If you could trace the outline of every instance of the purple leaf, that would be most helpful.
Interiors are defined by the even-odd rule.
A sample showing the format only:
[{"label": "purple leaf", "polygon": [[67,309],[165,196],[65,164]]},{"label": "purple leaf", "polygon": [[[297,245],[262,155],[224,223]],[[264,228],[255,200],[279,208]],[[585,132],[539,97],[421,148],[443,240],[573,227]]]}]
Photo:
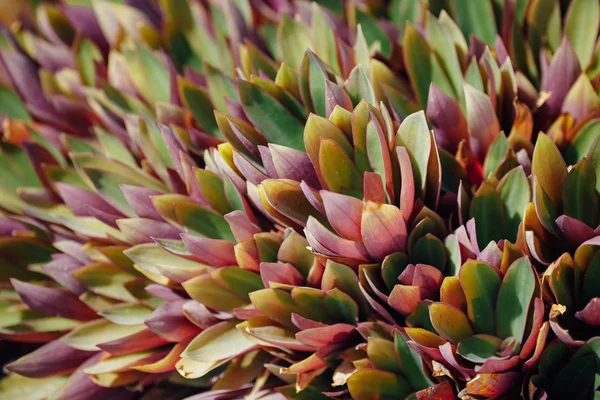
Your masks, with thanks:
[{"label": "purple leaf", "polygon": [[184,300],[173,302],[169,302],[158,307],[152,313],[144,322],[145,324],[152,332],[170,342],[179,342],[193,335],[200,333],[200,329],[188,320],[183,311],[183,305],[187,302]]},{"label": "purple leaf", "polygon": [[80,301],[78,297],[72,293],[63,289],[44,287],[25,282],[20,281],[16,279],[11,279],[11,283],[19,295],[22,301],[32,309],[47,315],[86,321],[97,318],[96,312]]},{"label": "purple leaf", "polygon": [[[363,202],[353,197],[324,190],[320,190],[320,194],[323,200],[326,215],[333,228],[344,238],[357,242],[362,242],[361,229],[361,219],[363,207]],[[378,177],[380,182],[382,180]]]},{"label": "purple leaf", "polygon": [[286,263],[262,262],[260,265],[260,275],[265,288],[269,288],[271,282],[296,286],[301,286],[304,282],[304,278],[293,265]]},{"label": "purple leaf", "polygon": [[436,140],[440,147],[453,154],[456,152],[459,143],[464,140],[468,145],[469,139],[469,135],[467,121],[460,107],[459,103],[447,95],[433,83],[431,83],[429,93],[427,108],[427,117],[433,126]]},{"label": "purple leaf", "polygon": [[181,234],[181,237],[186,247],[192,254],[203,262],[212,266],[219,267],[237,265],[234,249],[234,244],[227,240],[222,240],[206,238],[187,234]]},{"label": "purple leaf", "polygon": [[94,354],[94,352],[83,351],[75,349],[66,344],[60,340],[55,340],[16,360],[6,366],[11,371],[27,377],[39,378],[60,375],[71,372]]}]

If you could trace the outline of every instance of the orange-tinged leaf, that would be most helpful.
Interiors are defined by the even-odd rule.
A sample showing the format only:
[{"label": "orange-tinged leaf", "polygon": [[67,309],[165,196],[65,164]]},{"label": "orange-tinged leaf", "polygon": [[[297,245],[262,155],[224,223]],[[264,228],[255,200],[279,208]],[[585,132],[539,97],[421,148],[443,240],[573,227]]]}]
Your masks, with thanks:
[{"label": "orange-tinged leaf", "polygon": [[403,216],[399,209],[393,205],[381,204],[365,201],[361,221],[361,230],[363,241],[370,255],[377,260],[383,260],[384,257],[398,251],[404,251],[406,247],[407,233]]},{"label": "orange-tinged leaf", "polygon": [[473,335],[474,334],[466,315],[458,309],[449,305],[441,303],[434,303],[430,305],[429,310],[431,318],[431,322],[436,331],[443,337],[456,344],[465,338]]},{"label": "orange-tinged leaf", "polygon": [[370,369],[361,369],[350,376],[347,381],[349,391],[353,399],[358,400],[375,400],[384,399],[403,398],[412,392],[412,388],[406,379],[399,375],[389,372]]},{"label": "orange-tinged leaf", "polygon": [[567,175],[567,168],[560,152],[552,140],[544,134],[540,134],[537,139],[532,159],[532,175],[536,177],[536,180],[551,201],[556,206],[561,204],[562,192],[562,187]]}]

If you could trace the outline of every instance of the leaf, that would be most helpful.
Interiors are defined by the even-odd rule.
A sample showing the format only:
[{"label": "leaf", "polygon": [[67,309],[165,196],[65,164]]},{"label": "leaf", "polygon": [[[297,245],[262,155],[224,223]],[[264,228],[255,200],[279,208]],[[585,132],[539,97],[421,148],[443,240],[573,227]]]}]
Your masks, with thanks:
[{"label": "leaf", "polygon": [[531,200],[531,187],[522,167],[518,167],[513,169],[502,178],[497,187],[501,199],[504,204],[505,214],[505,219],[504,234],[509,241],[515,242],[520,223],[524,220],[526,206]]},{"label": "leaf", "polygon": [[389,372],[370,369],[363,369],[357,371],[349,377],[347,381],[349,392],[353,399],[358,400],[371,400],[386,399],[403,398],[412,392],[412,390],[408,381],[401,376]]},{"label": "leaf", "polygon": [[470,211],[471,217],[475,219],[475,223],[478,243],[483,249],[491,241],[498,241],[504,238],[504,206],[500,195],[496,189],[486,182],[484,182],[477,191],[471,202]]},{"label": "leaf", "polygon": [[370,80],[361,65],[357,65],[351,72],[345,85],[346,90],[351,99],[353,104],[356,105],[364,100],[370,104],[373,105],[377,104],[375,93]]},{"label": "leaf", "polygon": [[151,50],[143,45],[135,45],[135,47],[129,48],[124,51],[127,62],[128,72],[138,92],[141,93],[148,103],[153,104],[157,102],[162,102],[169,103],[169,95],[170,91],[169,86],[170,81],[168,71],[160,60],[153,54]]},{"label": "leaf", "polygon": [[365,201],[361,221],[361,233],[363,240],[365,246],[372,257],[377,260],[383,260],[385,256],[398,251],[404,251],[406,247],[407,237],[407,233],[405,223],[402,214],[398,208],[392,205],[386,204],[380,204],[369,201]]},{"label": "leaf", "polygon": [[468,361],[475,363],[484,363],[489,359],[495,357],[497,352],[500,347],[502,340],[491,335],[479,334],[464,339],[458,344],[456,352]]},{"label": "leaf", "polygon": [[396,140],[396,146],[405,146],[410,156],[415,182],[414,184],[416,195],[423,198],[427,180],[427,169],[432,145],[428,127],[424,112],[422,111],[410,115],[402,121],[397,133]]},{"label": "leaf", "polygon": [[565,151],[564,156],[565,160],[568,165],[574,165],[584,157],[587,155],[596,139],[600,136],[600,119],[592,119],[583,126],[576,135],[574,140]]},{"label": "leaf", "polygon": [[400,375],[403,371],[402,367],[403,367],[398,359],[394,350],[394,344],[390,341],[382,338],[374,337],[369,337],[366,350],[370,361],[377,369],[394,373]]},{"label": "leaf", "polygon": [[528,320],[530,305],[536,285],[536,276],[528,259],[523,257],[513,263],[509,268],[506,273],[498,293],[496,315],[496,328],[497,336],[503,339],[513,336],[517,341],[517,345],[523,343],[525,331]]},{"label": "leaf", "polygon": [[71,275],[78,281],[84,284],[90,292],[113,299],[129,302],[136,301],[135,297],[125,288],[124,284],[136,278],[136,276],[129,273],[112,263],[103,263],[99,262],[86,265],[72,272]]},{"label": "leaf", "polygon": [[239,100],[238,94],[234,82],[225,74],[219,69],[214,67],[206,62],[205,67],[208,91],[210,94],[216,109],[221,112],[226,113],[228,110],[225,98],[229,98],[235,100]]},{"label": "leaf", "polygon": [[566,398],[570,398],[578,400],[582,400],[592,398],[595,386],[594,379],[594,374],[596,361],[592,355],[586,355],[570,361],[559,371],[553,379],[550,386],[548,400],[557,400]]},{"label": "leaf", "polygon": [[411,253],[411,263],[416,264],[418,263],[423,264],[427,264],[433,266],[441,271],[444,271],[446,266],[447,256],[446,249],[443,243],[435,236],[429,233],[426,234],[426,235],[416,241]]},{"label": "leaf", "polygon": [[100,349],[96,345],[123,338],[139,332],[147,328],[143,324],[137,325],[120,325],[104,320],[95,320],[77,327],[70,332],[61,339],[70,346],[80,350],[89,351],[96,351]]},{"label": "leaf", "polygon": [[580,64],[583,70],[588,66],[592,57],[595,45],[598,35],[598,28],[600,24],[600,4],[595,0],[575,0],[570,4],[565,21],[565,34],[569,39],[579,59]]},{"label": "leaf", "polygon": [[484,165],[484,178],[487,178],[491,173],[494,174],[500,166],[505,158],[508,152],[511,148],[509,143],[504,133],[500,133],[492,143],[487,154],[485,158]]},{"label": "leaf", "polygon": [[145,306],[138,304],[122,304],[104,310],[99,313],[99,315],[116,324],[123,325],[134,325],[143,324],[145,319],[151,315],[153,310]]},{"label": "leaf", "polygon": [[400,359],[404,375],[407,377],[412,389],[420,390],[425,389],[433,385],[433,383],[425,372],[422,358],[409,346],[405,337],[401,334],[399,330],[396,330],[394,337],[394,344],[396,352]]},{"label": "leaf", "polygon": [[310,35],[307,28],[304,24],[297,22],[290,18],[287,14],[283,14],[282,18],[277,30],[277,40],[279,51],[281,52],[284,62],[292,68],[292,69],[297,70],[301,64],[305,50],[310,47]]},{"label": "leaf", "polygon": [[452,86],[453,90],[454,98],[459,99],[463,98],[463,78],[461,68],[455,47],[451,37],[437,19],[433,15],[428,13],[426,28],[428,41],[432,49],[436,55]]},{"label": "leaf", "polygon": [[[292,222],[287,222],[288,224],[294,222],[302,226],[306,224],[310,216],[317,218],[323,222],[326,222],[323,216],[313,207],[304,194],[300,186],[297,182],[289,180],[284,180],[268,179],[263,181],[259,188],[259,192],[261,196],[261,204],[266,208],[271,207],[275,210],[275,214],[280,213],[285,217],[289,218]],[[280,217],[280,215],[275,215],[275,217]]]},{"label": "leaf", "polygon": [[160,274],[159,269],[155,266],[159,265],[167,267],[171,266],[183,269],[195,270],[199,273],[203,272],[207,269],[206,265],[180,257],[165,250],[156,244],[152,243],[153,244],[143,244],[132,247],[122,252],[137,265],[149,272],[155,274]]},{"label": "leaf", "polygon": [[379,22],[372,16],[363,12],[359,8],[356,11],[356,23],[360,25],[369,46],[371,46],[378,41],[381,47],[381,52],[384,57],[390,57],[392,46],[389,38]]},{"label": "leaf", "polygon": [[286,291],[279,289],[262,289],[249,294],[252,304],[267,317],[291,329],[295,329],[295,325],[291,322],[291,313],[303,314],[294,301],[291,295]]},{"label": "leaf", "polygon": [[362,186],[362,178],[356,169],[353,162],[340,146],[334,140],[328,139],[321,139],[319,153],[319,163],[320,173],[328,189],[333,192],[350,194],[361,191]]},{"label": "leaf", "polygon": [[222,360],[226,360],[237,355],[245,353],[254,347],[255,343],[249,339],[236,328],[237,321],[225,321],[212,326],[201,333],[192,340],[184,351],[181,356],[190,359],[201,362],[216,362]]},{"label": "leaf", "polygon": [[181,79],[180,87],[181,86],[182,99],[184,103],[190,111],[204,132],[216,138],[224,138],[220,131],[213,112],[213,104],[209,96],[209,93],[203,88],[197,87]]},{"label": "leaf", "polygon": [[478,333],[483,333],[494,335],[496,300],[501,283],[497,273],[494,268],[483,262],[472,260],[468,260],[461,268],[459,274],[460,283],[463,288],[467,304],[468,316],[473,325],[474,330]]},{"label": "leaf", "polygon": [[488,95],[465,82],[464,86],[466,106],[466,115],[471,136],[470,141],[471,148],[479,160],[485,160],[486,155],[491,145],[499,134],[501,129],[492,103]]},{"label": "leaf", "polygon": [[49,393],[53,393],[63,385],[67,379],[67,376],[57,376],[45,378],[28,378],[14,373],[0,380],[0,400],[12,400],[16,399],[39,400],[45,400]]},{"label": "leaf", "polygon": [[596,190],[596,174],[591,164],[584,158],[575,165],[569,172],[564,182],[562,190],[563,209],[563,213],[568,216],[575,218],[585,223],[592,228],[596,228],[598,224],[598,200]]},{"label": "leaf", "polygon": [[473,335],[473,331],[465,314],[461,311],[452,306],[441,303],[434,303],[429,306],[429,311],[431,318],[431,322],[436,332],[453,343],[456,344],[464,339]]},{"label": "leaf", "polygon": [[245,81],[238,81],[241,103],[248,117],[270,143],[278,144],[298,150],[304,151],[303,135],[304,127],[301,122],[297,119],[278,101],[268,93],[256,85]]},{"label": "leaf", "polygon": [[177,204],[175,208],[178,220],[185,228],[190,233],[214,239],[219,239],[228,240],[234,242],[235,240],[228,223],[223,216],[205,207],[194,204]]},{"label": "leaf", "polygon": [[448,95],[453,95],[453,91],[452,86],[448,80],[437,59],[429,47],[425,39],[411,23],[407,23],[405,29],[403,42],[404,60],[408,74],[413,85],[419,102],[422,109],[426,109],[427,105],[430,84],[433,82]]},{"label": "leaf", "polygon": [[17,94],[9,88],[2,85],[0,85],[0,115],[1,115],[7,118],[23,120],[28,122],[31,121],[31,117]]},{"label": "leaf", "polygon": [[240,297],[230,291],[220,284],[209,274],[202,274],[186,281],[182,285],[185,290],[190,296],[193,299],[204,306],[220,311],[231,313],[236,308],[243,307],[248,304],[248,300]]},{"label": "leaf", "polygon": [[455,4],[456,10],[460,10],[455,14],[457,23],[467,38],[472,35],[482,40],[490,46],[494,46],[497,33],[496,23],[494,18],[494,14],[491,0],[485,0],[472,2],[468,0],[456,0]]},{"label": "leaf", "polygon": [[544,134],[539,134],[536,142],[532,159],[532,173],[536,178],[537,181],[552,203],[557,207],[561,202],[563,183],[567,176],[567,167],[558,149],[552,140]]},{"label": "leaf", "polygon": [[75,51],[77,69],[80,73],[82,82],[87,86],[95,86],[95,77],[96,71],[94,63],[99,62],[104,63],[102,54],[93,41],[85,37],[81,37],[78,42]]}]

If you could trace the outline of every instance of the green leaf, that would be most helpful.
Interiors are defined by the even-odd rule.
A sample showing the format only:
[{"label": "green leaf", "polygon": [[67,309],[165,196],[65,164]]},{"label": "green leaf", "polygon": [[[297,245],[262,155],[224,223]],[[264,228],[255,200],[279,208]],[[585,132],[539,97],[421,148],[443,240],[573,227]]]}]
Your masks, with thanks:
[{"label": "green leaf", "polygon": [[598,27],[600,24],[600,3],[596,0],[575,0],[570,4],[565,21],[565,33],[573,47],[579,59],[580,64],[583,70],[588,66],[592,57],[595,45],[598,35]]},{"label": "green leaf", "polygon": [[[334,31],[326,18],[324,13],[320,6],[313,2],[312,31],[313,41],[315,52],[324,62],[331,66],[334,71],[339,75],[339,69],[336,51],[336,39]],[[332,3],[341,6],[336,0],[333,0]]]},{"label": "green leaf", "polygon": [[136,45],[135,47],[129,48],[124,51],[127,63],[129,74],[138,92],[141,93],[148,103],[153,104],[157,102],[162,102],[169,103],[170,91],[169,87],[170,83],[169,73],[159,58],[152,53],[152,51],[143,45]]},{"label": "green leaf", "polygon": [[528,259],[523,257],[513,263],[509,268],[506,273],[498,294],[496,313],[496,332],[498,337],[505,339],[509,337],[513,337],[517,340],[517,344],[523,343],[525,330],[527,325],[530,307],[536,284],[536,276]]},{"label": "green leaf", "polygon": [[567,398],[575,400],[582,400],[591,399],[595,388],[595,380],[594,380],[596,364],[594,355],[587,355],[572,360],[563,367],[552,381],[550,386],[548,400],[558,400]]},{"label": "green leaf", "polygon": [[389,38],[379,22],[372,16],[361,11],[362,10],[356,9],[356,23],[361,25],[367,43],[371,46],[376,42],[379,42],[381,47],[381,52],[384,57],[390,57],[392,48],[390,39]]},{"label": "green leaf", "polygon": [[412,392],[412,388],[407,380],[401,376],[389,372],[370,369],[363,369],[357,371],[349,377],[347,381],[349,392],[353,399],[358,400],[372,400],[395,399],[402,399]]},{"label": "green leaf", "polygon": [[355,301],[348,295],[337,288],[328,291],[324,299],[325,307],[330,316],[334,317],[335,321],[351,324],[356,324],[358,316],[358,307]]},{"label": "green leaf", "polygon": [[404,53],[404,59],[407,71],[416,93],[418,99],[422,109],[426,109],[430,83],[434,83],[447,94],[452,97],[454,96],[453,88],[435,56],[429,47],[426,40],[412,24],[407,23],[404,35],[403,45]]},{"label": "green leaf", "polygon": [[121,325],[134,325],[143,324],[145,319],[149,317],[152,313],[152,309],[149,308],[140,304],[122,304],[102,311],[98,314],[112,322]]},{"label": "green leaf", "polygon": [[303,134],[304,128],[303,124],[288,111],[282,104],[269,94],[257,86],[245,81],[239,81],[240,98],[245,112],[253,123],[267,139],[269,142],[293,148],[297,150],[304,151]]},{"label": "green leaf", "polygon": [[156,274],[160,273],[156,266],[156,265],[167,266],[175,266],[179,268],[186,268],[192,270],[196,269],[198,270],[205,269],[206,265],[180,257],[165,250],[156,244],[152,243],[134,246],[122,252],[126,255],[126,256],[143,269],[151,273]]},{"label": "green leaf", "polygon": [[428,127],[424,112],[420,111],[412,114],[403,120],[398,130],[396,138],[396,146],[405,146],[410,156],[415,180],[415,195],[423,197],[427,179],[427,170],[432,145]]},{"label": "green leaf", "polygon": [[459,354],[467,360],[476,363],[483,363],[489,359],[495,357],[498,349],[502,341],[498,338],[490,335],[482,334],[466,338],[459,343],[457,347],[457,354]]},{"label": "green leaf", "polygon": [[396,352],[400,359],[404,375],[406,376],[413,390],[419,390],[426,389],[434,384],[425,372],[422,358],[409,346],[405,337],[396,329],[395,334],[394,343]]},{"label": "green leaf", "polygon": [[90,40],[84,37],[81,37],[78,43],[75,51],[77,68],[81,75],[82,82],[87,86],[94,86],[95,82],[95,62],[103,62],[102,54],[93,41]]},{"label": "green leaf", "polygon": [[225,100],[226,97],[235,100],[240,100],[234,82],[220,70],[214,67],[209,64],[205,64],[206,77],[208,89],[216,109],[224,113],[228,113],[228,109]]},{"label": "green leaf", "polygon": [[455,100],[463,98],[463,78],[461,68],[455,47],[452,39],[440,23],[433,15],[428,13],[427,18],[427,24],[426,28],[428,41],[433,51],[437,57],[452,86]]},{"label": "green leaf", "polygon": [[376,368],[380,370],[392,372],[396,374],[402,374],[403,370],[401,364],[396,356],[394,345],[391,341],[382,338],[374,337],[369,337],[367,345],[367,354],[369,359]]},{"label": "green leaf", "polygon": [[286,291],[279,289],[275,289],[269,288],[256,291],[249,294],[252,304],[267,317],[291,329],[296,329],[294,324],[291,321],[291,314],[296,313],[303,315],[302,311],[299,309],[291,295]]},{"label": "green leaf", "polygon": [[552,202],[539,183],[534,178],[533,185],[533,201],[537,216],[543,227],[557,236],[560,236],[560,231],[557,226],[556,221],[559,215],[556,205]]},{"label": "green leaf", "polygon": [[0,85],[0,115],[9,118],[17,119],[29,122],[31,118],[24,105],[17,94],[9,88],[2,85]]},{"label": "green leaf", "polygon": [[504,238],[504,205],[500,195],[496,189],[488,183],[484,182],[477,191],[471,203],[470,210],[471,217],[475,219],[475,223],[478,243],[481,248],[485,248],[490,241],[498,241]]},{"label": "green leaf", "polygon": [[429,233],[428,233],[416,242],[411,254],[411,263],[415,264],[420,263],[431,265],[443,272],[446,266],[447,256],[446,250],[444,244],[435,236]]},{"label": "green leaf", "polygon": [[518,167],[513,169],[502,178],[497,187],[501,199],[504,205],[505,215],[505,220],[504,233],[509,241],[515,242],[520,223],[524,220],[525,210],[527,205],[531,200],[531,191],[529,183],[522,167]]},{"label": "green leaf", "polygon": [[229,240],[235,243],[235,239],[227,222],[223,216],[203,206],[192,204],[179,204],[175,206],[178,221],[184,226],[188,232],[198,235],[214,239],[220,239]]},{"label": "green leaf", "polygon": [[300,67],[304,51],[309,48],[311,43],[309,31],[305,25],[297,22],[290,18],[287,14],[283,14],[281,21],[277,30],[277,35],[278,47],[283,57],[284,62],[296,71]]},{"label": "green leaf", "polygon": [[351,72],[345,85],[345,87],[354,105],[356,105],[363,100],[367,101],[370,105],[376,105],[377,103],[374,90],[371,83],[362,66],[358,64]]},{"label": "green leaf", "polygon": [[484,178],[486,178],[492,173],[496,173],[497,170],[506,156],[507,152],[510,150],[510,146],[506,137],[504,133],[501,132],[500,134],[496,136],[489,149],[484,162]]},{"label": "green leaf", "polygon": [[495,331],[494,327],[495,319],[496,300],[501,282],[497,272],[489,265],[483,262],[472,260],[468,260],[461,268],[459,274],[460,283],[463,288],[467,302],[468,319],[472,322],[475,332],[493,335]]},{"label": "green leaf", "polygon": [[565,160],[568,165],[575,165],[580,160],[587,155],[587,154],[595,140],[600,136],[600,119],[594,119],[586,123],[577,134],[574,140],[566,150],[564,155]]},{"label": "green leaf", "polygon": [[213,105],[208,93],[205,89],[197,87],[189,83],[185,82],[182,85],[182,89],[183,101],[201,127],[203,131],[212,136],[219,138],[223,138],[223,137],[218,127],[213,111]]},{"label": "green leaf", "polygon": [[85,285],[90,292],[113,299],[129,302],[134,302],[138,300],[125,288],[124,284],[134,279],[138,276],[130,274],[114,264],[110,263],[94,263],[82,267],[72,273],[73,277]]},{"label": "green leaf", "polygon": [[87,351],[96,351],[100,349],[96,345],[115,340],[140,332],[147,327],[143,324],[137,325],[118,325],[106,320],[96,320],[80,325],[62,338],[65,343],[77,349]]},{"label": "green leaf", "polygon": [[96,128],[95,132],[99,142],[105,154],[108,158],[116,160],[135,168],[137,164],[134,158],[127,148],[116,135],[110,133],[101,128]]},{"label": "green leaf", "polygon": [[227,321],[212,326],[201,333],[192,340],[184,351],[181,356],[190,359],[201,362],[214,362],[226,359],[246,352],[255,346],[254,342],[247,339],[245,335],[236,328],[237,320]]},{"label": "green leaf", "polygon": [[564,214],[579,220],[585,223],[593,229],[597,228],[598,214],[598,200],[596,190],[596,174],[591,164],[584,158],[575,165],[569,172],[564,182],[562,190],[563,210]]},{"label": "green leaf", "polygon": [[383,260],[381,270],[382,277],[389,291],[391,291],[395,285],[399,282],[398,278],[407,266],[409,264],[408,260],[408,256],[404,253],[398,252],[389,255]]},{"label": "green leaf", "polygon": [[457,11],[455,15],[458,23],[466,38],[473,35],[482,40],[490,46],[494,46],[497,33],[496,25],[491,0],[480,0],[476,1],[464,0],[456,0],[454,4]]}]

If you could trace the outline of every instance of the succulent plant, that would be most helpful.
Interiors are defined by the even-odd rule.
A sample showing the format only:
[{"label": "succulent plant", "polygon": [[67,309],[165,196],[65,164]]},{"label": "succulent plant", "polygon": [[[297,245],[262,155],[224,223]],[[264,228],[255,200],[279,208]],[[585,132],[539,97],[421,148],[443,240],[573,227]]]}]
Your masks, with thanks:
[{"label": "succulent plant", "polygon": [[0,336],[8,375],[0,380],[0,398],[22,396],[32,399],[160,398],[179,399],[452,399],[456,398],[591,399],[598,394],[598,215],[597,149],[600,132],[600,6],[596,0],[460,1],[312,1],[62,0],[37,2],[0,36]]}]

